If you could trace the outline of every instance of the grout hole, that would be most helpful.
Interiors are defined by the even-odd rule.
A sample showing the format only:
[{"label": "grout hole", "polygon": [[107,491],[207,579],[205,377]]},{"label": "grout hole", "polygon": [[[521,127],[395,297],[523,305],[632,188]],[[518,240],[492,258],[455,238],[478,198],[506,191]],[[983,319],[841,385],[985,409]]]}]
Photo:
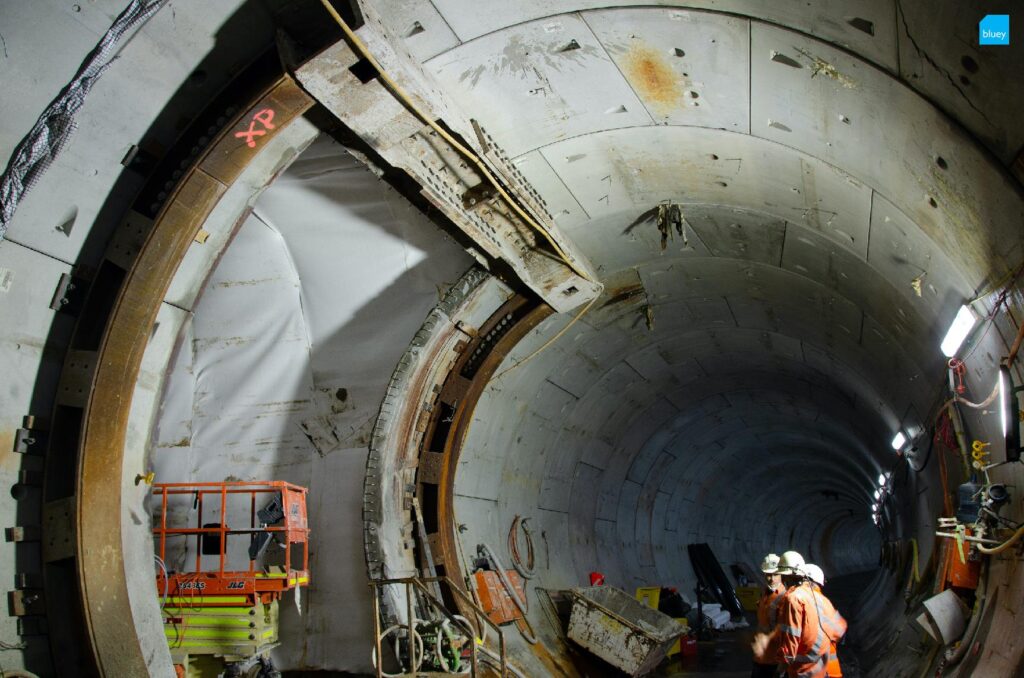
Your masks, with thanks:
[{"label": "grout hole", "polygon": [[928,201],[929,205],[933,208],[937,208],[938,207],[937,203],[933,197],[929,196]]},{"label": "grout hole", "polygon": [[945,170],[948,168],[948,164],[943,157],[939,156],[936,159],[936,163],[941,169]]},{"label": "grout hole", "polygon": [[969,73],[974,74],[979,71],[979,66],[975,60],[971,57],[967,55],[961,56],[961,64],[964,69]]}]

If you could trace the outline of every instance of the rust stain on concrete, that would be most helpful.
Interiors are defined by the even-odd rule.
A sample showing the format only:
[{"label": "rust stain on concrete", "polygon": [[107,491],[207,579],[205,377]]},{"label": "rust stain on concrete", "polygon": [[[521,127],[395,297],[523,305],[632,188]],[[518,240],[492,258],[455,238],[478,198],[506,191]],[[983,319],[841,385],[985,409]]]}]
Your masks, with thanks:
[{"label": "rust stain on concrete", "polygon": [[651,104],[661,112],[667,112],[676,107],[683,93],[683,84],[663,57],[655,50],[642,46],[633,46],[625,56],[624,68],[632,86],[645,101]]}]

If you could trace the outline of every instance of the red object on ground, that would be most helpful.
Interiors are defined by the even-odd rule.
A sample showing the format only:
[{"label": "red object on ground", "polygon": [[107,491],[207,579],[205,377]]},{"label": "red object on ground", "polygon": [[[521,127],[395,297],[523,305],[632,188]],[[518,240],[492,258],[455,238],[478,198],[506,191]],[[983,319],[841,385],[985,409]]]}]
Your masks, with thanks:
[{"label": "red object on ground", "polygon": [[605,579],[603,574],[599,572],[592,572],[589,574],[590,584],[592,586],[600,586],[605,584]]},{"label": "red object on ground", "polygon": [[697,656],[698,649],[697,640],[694,636],[689,635],[680,636],[680,655],[684,657],[693,657]]},{"label": "red object on ground", "polygon": [[[522,614],[511,598],[496,572],[480,570],[474,574],[481,606],[492,621],[497,624],[503,624],[522,618]],[[506,576],[518,595],[521,602],[527,603],[525,582],[515,570],[506,570]]]}]

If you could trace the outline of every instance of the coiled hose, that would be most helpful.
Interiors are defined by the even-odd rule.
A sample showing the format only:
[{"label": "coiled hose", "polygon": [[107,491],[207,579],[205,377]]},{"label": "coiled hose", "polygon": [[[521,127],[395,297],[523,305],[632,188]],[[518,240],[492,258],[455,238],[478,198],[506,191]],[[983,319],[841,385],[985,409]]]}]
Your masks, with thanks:
[{"label": "coiled hose", "polygon": [[[535,575],[535,556],[531,530],[528,525],[530,518],[522,518],[516,514],[509,532],[507,541],[508,549],[512,559],[512,563],[517,572],[526,580],[532,579]],[[518,534],[520,525],[526,538],[527,562],[524,566],[518,548]]]}]

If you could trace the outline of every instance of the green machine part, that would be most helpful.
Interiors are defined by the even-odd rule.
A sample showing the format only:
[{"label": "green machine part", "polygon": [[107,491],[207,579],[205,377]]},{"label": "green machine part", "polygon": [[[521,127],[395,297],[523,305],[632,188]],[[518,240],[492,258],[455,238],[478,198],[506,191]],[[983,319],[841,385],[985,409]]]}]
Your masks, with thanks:
[{"label": "green machine part", "polygon": [[193,661],[203,655],[219,657],[226,662],[241,661],[265,653],[278,644],[279,622],[278,600],[270,603],[258,603],[254,606],[226,607],[174,606],[170,604],[163,609],[165,633],[174,663],[186,666],[188,676],[203,676],[205,672],[191,670],[192,665],[198,666],[205,663]]}]

